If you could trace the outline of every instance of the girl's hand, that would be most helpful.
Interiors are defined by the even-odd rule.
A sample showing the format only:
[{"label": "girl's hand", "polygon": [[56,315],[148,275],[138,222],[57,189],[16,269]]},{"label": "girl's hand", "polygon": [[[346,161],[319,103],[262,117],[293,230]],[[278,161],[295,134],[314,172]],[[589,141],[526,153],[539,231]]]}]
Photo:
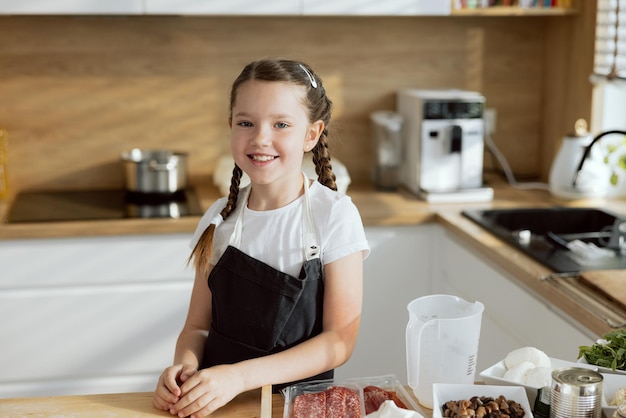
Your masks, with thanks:
[{"label": "girl's hand", "polygon": [[155,391],[153,401],[153,406],[157,409],[167,411],[180,400],[182,393],[180,385],[187,381],[193,374],[198,373],[196,368],[186,365],[180,364],[167,367],[160,376]]},{"label": "girl's hand", "polygon": [[188,417],[195,418],[206,417],[219,408],[223,406],[244,390],[243,381],[242,377],[236,371],[235,366],[229,365],[218,365],[198,372],[185,381],[180,387],[182,395],[178,401],[169,409],[170,413],[183,417]]}]

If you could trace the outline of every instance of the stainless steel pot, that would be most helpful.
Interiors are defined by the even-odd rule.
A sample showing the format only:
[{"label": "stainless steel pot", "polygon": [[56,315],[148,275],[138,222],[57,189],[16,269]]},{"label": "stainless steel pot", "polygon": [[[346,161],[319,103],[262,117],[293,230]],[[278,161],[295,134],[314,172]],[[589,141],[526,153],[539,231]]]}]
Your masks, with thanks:
[{"label": "stainless steel pot", "polygon": [[135,148],[129,151],[125,151],[121,155],[124,170],[126,185],[126,190],[133,192],[144,193],[174,193],[178,191],[183,190],[187,187],[187,153],[164,150],[144,150]]}]

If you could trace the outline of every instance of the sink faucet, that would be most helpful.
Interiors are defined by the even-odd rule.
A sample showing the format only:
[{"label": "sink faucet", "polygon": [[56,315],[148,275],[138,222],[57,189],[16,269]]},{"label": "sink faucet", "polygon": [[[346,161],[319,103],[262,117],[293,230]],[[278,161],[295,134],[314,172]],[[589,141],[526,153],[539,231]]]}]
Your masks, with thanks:
[{"label": "sink faucet", "polygon": [[592,147],[597,141],[606,136],[612,134],[621,134],[626,135],[626,131],[620,130],[610,130],[601,133],[594,137],[592,141],[585,148],[583,154],[575,172],[572,181],[572,188],[575,189],[577,188],[577,181],[580,173],[581,173],[583,166],[589,155]]}]

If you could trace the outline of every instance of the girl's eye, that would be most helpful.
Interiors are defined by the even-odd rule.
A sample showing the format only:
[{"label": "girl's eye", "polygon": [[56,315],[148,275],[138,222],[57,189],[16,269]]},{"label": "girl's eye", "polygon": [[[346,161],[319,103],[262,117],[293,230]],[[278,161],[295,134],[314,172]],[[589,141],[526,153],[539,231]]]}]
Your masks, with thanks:
[{"label": "girl's eye", "polygon": [[289,125],[287,123],[283,122],[278,122],[277,124],[276,122],[276,127],[279,128],[287,128]]},{"label": "girl's eye", "polygon": [[245,121],[241,121],[236,124],[239,126],[245,127],[249,127],[253,126],[251,122]]}]

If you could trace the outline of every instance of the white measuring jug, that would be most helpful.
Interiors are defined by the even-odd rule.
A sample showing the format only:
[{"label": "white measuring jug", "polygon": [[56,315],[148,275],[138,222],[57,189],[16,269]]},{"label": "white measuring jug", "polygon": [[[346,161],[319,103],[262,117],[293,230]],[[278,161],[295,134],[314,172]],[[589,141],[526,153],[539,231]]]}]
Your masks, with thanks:
[{"label": "white measuring jug", "polygon": [[482,316],[484,305],[478,301],[471,303],[453,295],[429,295],[413,300],[408,304],[409,320],[406,330],[406,347],[408,383],[420,403],[427,408],[433,409],[433,383],[453,383],[470,384],[474,382]]}]

